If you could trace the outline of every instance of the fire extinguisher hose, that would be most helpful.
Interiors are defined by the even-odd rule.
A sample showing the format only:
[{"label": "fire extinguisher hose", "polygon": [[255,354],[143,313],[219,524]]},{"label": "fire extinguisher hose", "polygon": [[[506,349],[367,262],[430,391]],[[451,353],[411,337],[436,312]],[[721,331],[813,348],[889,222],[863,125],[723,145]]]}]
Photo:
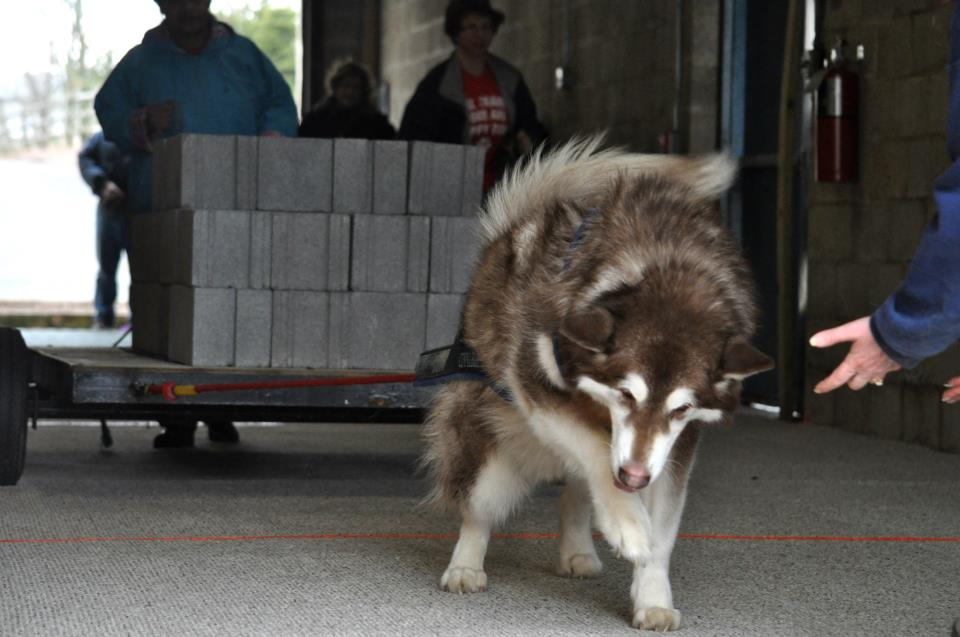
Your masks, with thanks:
[{"label": "fire extinguisher hose", "polygon": [[312,387],[406,383],[413,382],[415,374],[408,373],[404,374],[385,374],[362,376],[328,377],[293,380],[264,381],[232,383],[190,384],[178,384],[171,382],[144,384],[134,384],[131,389],[136,396],[162,395],[165,401],[172,402],[182,396],[194,396],[205,393],[213,393],[275,389],[286,389]]}]

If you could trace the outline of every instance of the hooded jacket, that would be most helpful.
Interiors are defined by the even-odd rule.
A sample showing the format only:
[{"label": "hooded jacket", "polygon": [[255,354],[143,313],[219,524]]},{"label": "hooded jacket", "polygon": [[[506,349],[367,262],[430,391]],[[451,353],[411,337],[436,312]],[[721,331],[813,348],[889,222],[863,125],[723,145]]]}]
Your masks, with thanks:
[{"label": "hooded jacket", "polygon": [[148,31],[140,44],[129,51],[115,67],[96,96],[94,106],[104,133],[122,152],[131,154],[128,191],[134,213],[151,210],[151,140],[146,131],[145,106],[173,99],[178,106],[173,129],[164,135],[183,133],[233,135],[255,135],[270,130],[289,136],[296,136],[298,123],[296,107],[289,89],[277,69],[252,41],[237,34],[226,24],[215,21],[211,38],[204,50],[191,55],[175,45],[164,24]]},{"label": "hooded jacket", "polygon": [[960,3],[955,8],[950,30],[950,89],[947,137],[949,157],[953,163],[934,183],[933,195],[938,213],[927,227],[902,284],[871,317],[870,326],[875,339],[889,357],[906,368],[915,367],[922,359],[935,355],[960,339]]}]

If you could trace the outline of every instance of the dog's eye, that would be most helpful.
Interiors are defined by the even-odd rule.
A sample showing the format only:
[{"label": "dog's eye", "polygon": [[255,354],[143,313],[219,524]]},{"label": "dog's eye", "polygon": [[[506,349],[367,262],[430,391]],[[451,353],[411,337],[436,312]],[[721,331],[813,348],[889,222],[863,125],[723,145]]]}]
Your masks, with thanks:
[{"label": "dog's eye", "polygon": [[624,400],[628,403],[632,404],[636,402],[634,395],[627,389],[621,387],[620,392]]},{"label": "dog's eye", "polygon": [[679,419],[683,417],[693,406],[689,403],[680,406],[674,409],[670,413],[671,419]]}]

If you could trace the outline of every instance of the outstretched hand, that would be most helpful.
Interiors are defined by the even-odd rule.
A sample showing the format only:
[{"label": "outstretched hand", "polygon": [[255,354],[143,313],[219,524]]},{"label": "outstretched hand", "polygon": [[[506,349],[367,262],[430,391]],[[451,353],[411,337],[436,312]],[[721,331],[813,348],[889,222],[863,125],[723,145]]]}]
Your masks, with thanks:
[{"label": "outstretched hand", "polygon": [[960,376],[950,379],[946,384],[947,390],[943,392],[942,399],[943,402],[952,404],[953,403],[960,402]]},{"label": "outstretched hand", "polygon": [[[859,390],[869,383],[880,385],[886,373],[900,369],[901,366],[886,355],[874,339],[869,323],[869,317],[863,317],[854,321],[814,334],[809,341],[811,345],[818,348],[829,347],[839,343],[850,342],[851,346],[845,358],[829,376],[814,386],[814,393],[827,393],[845,384],[851,389]],[[960,399],[960,376],[957,380],[957,398]]]}]

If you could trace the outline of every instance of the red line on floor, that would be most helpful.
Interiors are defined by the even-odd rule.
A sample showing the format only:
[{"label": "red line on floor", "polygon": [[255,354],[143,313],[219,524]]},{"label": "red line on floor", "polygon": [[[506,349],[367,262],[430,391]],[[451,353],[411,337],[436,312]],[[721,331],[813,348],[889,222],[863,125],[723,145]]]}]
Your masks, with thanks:
[{"label": "red line on floor", "polygon": [[[196,542],[282,540],[454,540],[458,537],[456,533],[328,533],[322,534],[231,535],[223,536],[133,536],[42,538],[0,538],[0,544],[52,544],[120,542]],[[875,536],[759,535],[689,534],[679,534],[678,539],[731,541],[830,542],[891,542],[914,543],[960,543],[960,537]],[[560,538],[558,533],[499,533],[492,535],[495,539],[518,540],[554,540]],[[598,533],[595,538],[601,537]]]}]

